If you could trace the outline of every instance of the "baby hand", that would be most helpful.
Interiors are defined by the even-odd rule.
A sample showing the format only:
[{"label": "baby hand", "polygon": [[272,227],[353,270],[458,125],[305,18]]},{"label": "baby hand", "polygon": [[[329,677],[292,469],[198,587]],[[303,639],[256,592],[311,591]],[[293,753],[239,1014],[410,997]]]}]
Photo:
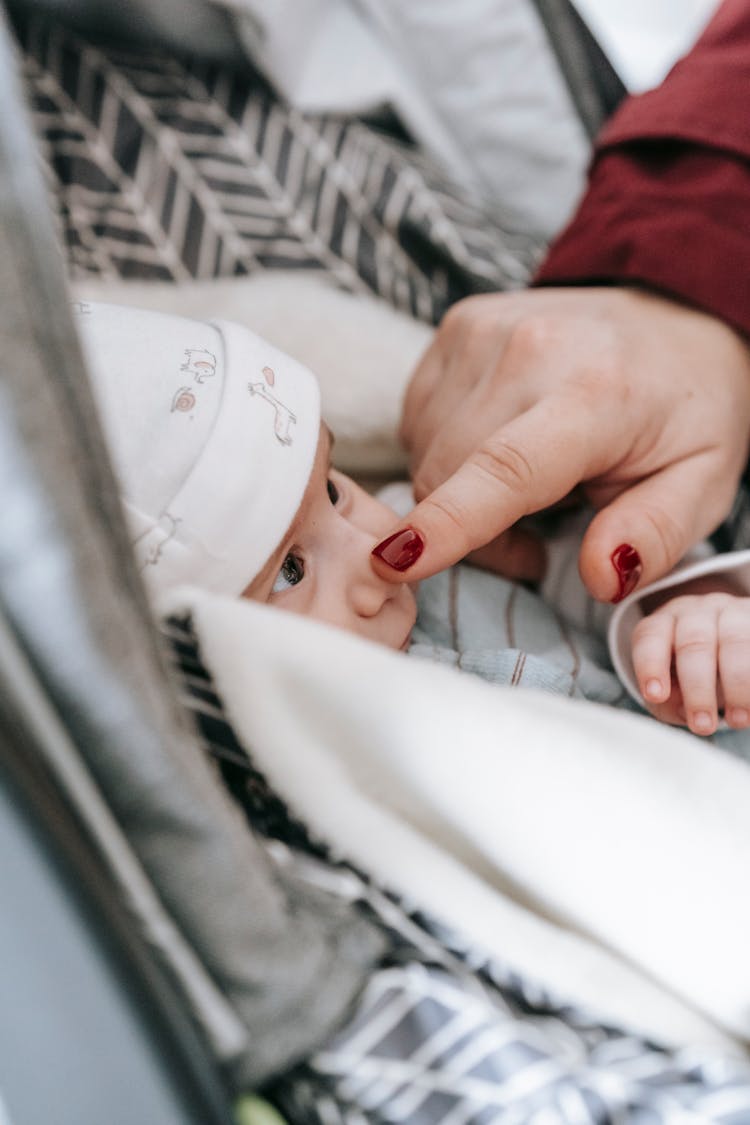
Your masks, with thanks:
[{"label": "baby hand", "polygon": [[646,705],[657,718],[674,725],[685,725],[696,735],[710,735],[717,729],[719,710],[723,709],[728,726],[738,729],[750,727],[750,597],[723,592],[675,596],[640,621],[633,633],[632,656],[637,681]]}]

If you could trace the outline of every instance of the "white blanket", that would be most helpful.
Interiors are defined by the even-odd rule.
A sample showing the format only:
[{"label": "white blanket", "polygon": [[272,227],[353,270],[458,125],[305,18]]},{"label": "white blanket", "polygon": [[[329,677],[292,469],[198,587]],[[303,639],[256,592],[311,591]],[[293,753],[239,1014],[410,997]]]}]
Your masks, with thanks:
[{"label": "white blanket", "polygon": [[746,892],[750,850],[750,771],[747,766],[690,737],[643,718],[583,703],[490,686],[454,670],[410,659],[319,624],[250,602],[240,603],[187,589],[178,592],[168,608],[191,607],[206,662],[240,738],[276,789],[315,833],[382,883],[463,932],[467,938],[570,1001],[586,1006],[607,1020],[672,1045],[750,1041],[750,897]]}]

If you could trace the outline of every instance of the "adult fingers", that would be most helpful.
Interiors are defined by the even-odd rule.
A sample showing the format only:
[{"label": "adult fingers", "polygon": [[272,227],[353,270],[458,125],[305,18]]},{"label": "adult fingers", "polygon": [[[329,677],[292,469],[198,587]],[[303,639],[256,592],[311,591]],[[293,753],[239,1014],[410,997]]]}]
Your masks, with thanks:
[{"label": "adult fingers", "polygon": [[[524,515],[556,503],[588,475],[591,426],[583,412],[562,407],[555,397],[541,401],[490,436],[449,479],[416,506],[373,551],[375,569],[390,580],[421,580],[447,567],[489,543]],[[597,435],[598,450],[601,435]]]},{"label": "adult fingers", "polygon": [[470,553],[467,558],[469,562],[483,569],[495,572],[506,578],[526,582],[539,583],[543,578],[546,570],[547,554],[544,544],[537,535],[522,527],[516,526],[510,528],[490,543]]},{"label": "adult fingers", "polygon": [[420,459],[426,446],[432,438],[437,421],[429,418],[429,407],[436,402],[436,390],[440,390],[441,399],[452,391],[451,382],[446,378],[444,349],[440,337],[436,335],[420,359],[411,377],[403,402],[399,438],[412,458]]},{"label": "adult fingers", "polygon": [[[455,429],[455,416],[475,390],[489,376],[495,395],[499,384],[505,384],[504,374],[499,367],[519,314],[516,294],[490,294],[470,297],[456,303],[447,311],[432,341],[414,370],[404,399],[399,437],[411,456],[412,465],[419,467],[434,439],[442,439]],[[465,434],[475,433],[477,421],[476,415],[465,428]],[[513,413],[513,406],[509,403],[506,413]],[[506,401],[504,389],[499,400]]]},{"label": "adult fingers", "polygon": [[714,486],[713,466],[706,454],[699,453],[690,458],[675,462],[623,491],[593,518],[582,541],[579,563],[581,577],[592,596],[602,601],[619,601],[639,585],[644,585],[661,577],[675,565],[691,545],[711,531],[724,514],[720,507],[724,491]]},{"label": "adult fingers", "polygon": [[508,402],[505,397],[500,402],[474,388],[472,392],[450,403],[449,423],[436,426],[434,439],[426,444],[421,444],[419,455],[415,450],[412,456],[410,473],[416,501],[421,501],[446,481],[472,454],[513,419],[523,414],[528,407],[528,403],[520,404],[512,398]]}]

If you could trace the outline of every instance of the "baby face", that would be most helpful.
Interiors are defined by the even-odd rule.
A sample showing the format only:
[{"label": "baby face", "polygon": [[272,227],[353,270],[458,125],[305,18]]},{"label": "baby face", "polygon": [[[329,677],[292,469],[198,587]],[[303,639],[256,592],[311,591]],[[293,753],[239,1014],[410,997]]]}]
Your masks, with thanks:
[{"label": "baby face", "polygon": [[322,426],[314,467],[300,507],[279,548],[242,595],[312,617],[396,649],[405,649],[416,620],[415,591],[406,584],[391,584],[377,576],[370,563],[370,551],[394,525],[394,513],[344,475],[331,468],[331,434]]}]

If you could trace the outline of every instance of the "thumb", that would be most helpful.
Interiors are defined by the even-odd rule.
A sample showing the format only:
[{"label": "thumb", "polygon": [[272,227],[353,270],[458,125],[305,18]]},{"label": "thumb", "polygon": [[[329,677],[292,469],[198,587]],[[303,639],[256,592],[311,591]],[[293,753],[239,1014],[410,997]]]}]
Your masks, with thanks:
[{"label": "thumb", "polygon": [[[533,582],[541,582],[546,570],[546,552],[543,544],[535,534],[522,528],[511,527],[488,544],[474,550],[468,554],[468,561],[476,566],[514,580]],[[425,539],[412,525],[390,535],[373,550],[372,555],[388,568],[385,575],[389,581],[398,581],[403,574],[403,580],[418,581],[452,564],[429,561],[426,568],[422,567],[418,574],[412,571],[422,553]]]},{"label": "thumb", "polygon": [[391,581],[418,581],[429,577],[496,539],[525,515],[543,509],[567,495],[586,475],[590,430],[582,414],[561,409],[553,398],[535,405],[489,437],[442,485],[421,501],[387,538],[377,545],[372,553],[377,572]]},{"label": "thumb", "polygon": [[696,504],[696,497],[706,496],[706,466],[697,457],[695,462],[680,462],[670,466],[621,493],[595,516],[585,533],[580,550],[579,567],[582,580],[593,597],[603,602],[618,602],[639,586],[644,586],[667,574],[700,538],[709,533],[722,516],[717,504],[714,518],[709,503]]}]

